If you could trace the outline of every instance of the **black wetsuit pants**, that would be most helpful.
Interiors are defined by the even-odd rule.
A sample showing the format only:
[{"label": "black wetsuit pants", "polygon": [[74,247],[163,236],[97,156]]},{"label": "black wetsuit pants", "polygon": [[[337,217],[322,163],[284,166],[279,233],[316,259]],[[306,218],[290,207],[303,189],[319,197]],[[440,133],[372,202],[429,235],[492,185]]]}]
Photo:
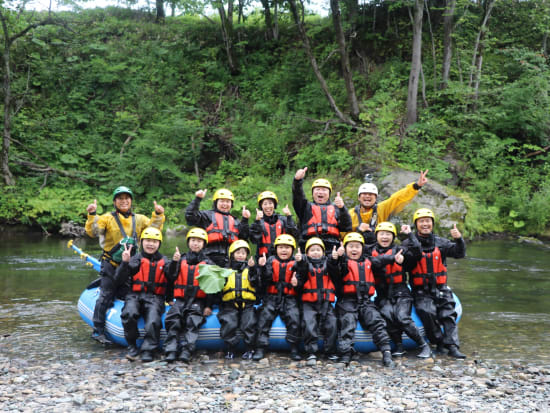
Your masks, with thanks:
[{"label": "black wetsuit pants", "polygon": [[241,306],[237,307],[233,301],[222,302],[217,316],[220,323],[220,335],[227,347],[229,351],[234,351],[235,347],[239,344],[240,338],[238,334],[240,328],[247,349],[254,349],[256,341],[257,329],[257,321],[256,310],[253,303],[246,302]]},{"label": "black wetsuit pants", "polygon": [[300,321],[301,317],[299,304],[296,297],[288,295],[280,297],[272,294],[267,294],[262,301],[262,305],[259,310],[258,323],[258,328],[257,347],[265,348],[269,346],[269,333],[274,320],[279,314],[286,327],[286,341],[291,344],[299,344],[301,333],[300,331],[301,325]]},{"label": "black wetsuit pants", "polygon": [[93,318],[94,330],[99,334],[103,334],[105,330],[106,313],[113,305],[115,297],[123,299],[129,290],[127,283],[119,286],[116,285],[114,279],[116,268],[112,265],[110,261],[102,260],[100,274],[101,278],[100,283],[99,295],[94,308]]},{"label": "black wetsuit pants", "polygon": [[144,340],[141,346],[141,351],[153,351],[158,348],[160,339],[160,332],[162,325],[162,317],[165,307],[164,303],[165,299],[164,295],[158,295],[151,293],[144,293],[130,292],[126,297],[125,304],[122,310],[121,316],[125,337],[128,345],[135,345],[136,341],[139,337],[138,322],[140,316],[143,316],[145,323],[144,327],[145,333]]},{"label": "black wetsuit pants", "polygon": [[324,350],[325,354],[336,354],[336,342],[338,334],[336,313],[332,304],[327,300],[322,302],[302,302],[303,312],[303,330],[304,346],[306,353],[316,353],[318,350],[318,342],[321,334],[324,339]]},{"label": "black wetsuit pants", "polygon": [[176,298],[168,312],[165,319],[165,326],[167,333],[167,338],[164,347],[165,352],[177,352],[182,350],[186,350],[191,354],[195,349],[196,344],[199,334],[199,329],[204,323],[206,319],[203,315],[205,304],[204,300],[198,299],[194,299]]}]

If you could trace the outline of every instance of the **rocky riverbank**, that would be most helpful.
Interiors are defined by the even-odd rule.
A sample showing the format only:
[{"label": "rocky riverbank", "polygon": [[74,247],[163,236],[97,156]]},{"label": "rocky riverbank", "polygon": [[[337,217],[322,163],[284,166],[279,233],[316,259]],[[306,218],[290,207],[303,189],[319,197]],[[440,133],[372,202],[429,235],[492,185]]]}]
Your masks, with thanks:
[{"label": "rocky riverbank", "polygon": [[38,362],[30,360],[0,358],[0,411],[48,412],[175,411],[217,412],[221,411],[290,413],[327,411],[332,412],[500,412],[550,412],[550,369],[524,366],[514,363],[506,365],[492,365],[472,359],[457,361],[444,356],[423,361],[411,355],[398,360],[395,369],[381,367],[379,353],[362,355],[348,366],[320,361],[312,365],[305,362],[290,362],[286,354],[271,354],[260,362],[225,361],[220,353],[203,353],[195,357],[191,364],[176,363],[169,365],[162,361],[145,364],[124,360],[124,350],[113,349],[105,352],[105,357],[62,362]]}]

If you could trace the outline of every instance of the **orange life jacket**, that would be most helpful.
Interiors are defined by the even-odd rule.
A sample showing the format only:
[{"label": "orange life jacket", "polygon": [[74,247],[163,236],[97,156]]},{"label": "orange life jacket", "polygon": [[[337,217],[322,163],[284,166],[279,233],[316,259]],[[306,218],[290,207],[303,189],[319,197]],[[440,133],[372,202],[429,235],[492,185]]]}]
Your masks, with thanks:
[{"label": "orange life jacket", "polygon": [[223,242],[232,243],[238,239],[239,232],[235,225],[235,218],[229,214],[224,214],[214,211],[211,216],[212,220],[211,224],[206,229],[208,236],[208,244]]},{"label": "orange life jacket", "polygon": [[338,222],[336,218],[336,208],[333,204],[327,205],[323,205],[311,204],[311,208],[312,216],[307,223],[306,234],[308,237],[316,235],[324,235],[328,234],[339,238],[340,233],[338,226]]},{"label": "orange life jacket", "polygon": [[274,224],[270,224],[263,220],[262,221],[263,225],[262,232],[262,237],[261,242],[258,246],[258,255],[268,254],[270,249],[274,244],[276,237],[284,233],[283,223],[279,218]]},{"label": "orange life jacket", "polygon": [[417,263],[415,267],[411,272],[412,280],[412,285],[418,287],[418,286],[433,285],[444,285],[447,281],[447,269],[443,263],[442,254],[438,247],[437,247],[430,253],[422,252],[422,258]]},{"label": "orange life jacket", "polygon": [[328,274],[326,263],[323,266],[316,268],[309,262],[308,278],[303,288],[302,301],[309,302],[322,302],[324,301],[335,302],[335,288],[333,283]]},{"label": "orange life jacket", "polygon": [[292,260],[287,262],[282,262],[277,259],[273,259],[272,264],[272,278],[267,288],[267,294],[279,295],[279,289],[282,288],[282,294],[287,295],[296,296],[296,291],[294,287],[290,284],[292,276],[294,272],[293,267],[296,261]]},{"label": "orange life jacket", "polygon": [[164,295],[166,292],[167,284],[167,280],[164,273],[164,268],[165,262],[164,258],[160,259],[159,261],[153,262],[142,256],[139,271],[133,276],[132,283],[132,291],[137,292],[152,292],[157,295]]},{"label": "orange life jacket", "polygon": [[[386,265],[384,273],[379,275],[375,273],[375,284],[379,285],[383,283],[385,278],[387,284],[398,284],[404,281],[402,266],[394,262],[394,263]],[[376,249],[372,249],[372,256],[375,257],[381,255]],[[385,255],[391,255],[395,253],[392,249],[388,249],[385,253]]]},{"label": "orange life jacket", "polygon": [[366,291],[369,297],[375,294],[374,280],[374,276],[371,268],[371,264],[370,260],[366,259],[359,261],[348,259],[347,264],[348,272],[342,279],[342,294],[347,295],[351,294],[357,295]]},{"label": "orange life jacket", "polygon": [[204,264],[204,261],[194,265],[189,265],[187,260],[185,259],[181,261],[177,279],[174,284],[174,298],[183,298],[187,296],[189,298],[206,298],[206,293],[200,289],[198,280],[197,278],[199,274],[199,264]]}]

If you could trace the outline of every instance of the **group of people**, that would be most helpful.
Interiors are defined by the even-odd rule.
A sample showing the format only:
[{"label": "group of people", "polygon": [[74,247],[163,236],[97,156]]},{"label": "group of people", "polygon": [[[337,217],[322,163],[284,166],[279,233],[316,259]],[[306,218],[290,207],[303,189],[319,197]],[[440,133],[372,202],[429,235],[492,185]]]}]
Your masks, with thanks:
[{"label": "group of people", "polygon": [[[413,228],[403,224],[401,231],[407,239],[399,244],[396,226],[388,221],[389,216],[403,208],[418,192],[427,181],[427,171],[421,173],[418,180],[378,203],[378,188],[372,183],[363,183],[358,190],[359,205],[349,212],[339,192],[331,202],[332,184],[326,179],[314,179],[311,189],[312,201],[308,200],[303,188],[307,167],[296,171],[292,187],[293,205],[299,223],[294,222],[288,204],[277,214],[278,196],[269,190],[258,194],[255,221],[249,225],[250,211],[243,206],[241,220],[231,214],[236,199],[229,189],[218,189],[212,196],[212,209],[201,210],[200,205],[208,191],[199,189],[184,213],[191,228],[186,235],[188,251],[182,254],[177,247],[170,260],[160,253],[164,215],[164,208],[155,202],[151,218],[131,212],[133,193],[128,187],[118,187],[113,194],[114,211],[98,217],[96,201],[88,206],[87,234],[99,238],[103,249],[100,292],[94,311],[94,330],[92,337],[104,344],[110,342],[105,335],[105,316],[116,295],[126,300],[121,315],[130,360],[152,361],[159,346],[165,300],[169,297],[171,306],[165,318],[167,338],[164,344],[165,359],[169,362],[178,360],[190,362],[200,328],[217,304],[221,335],[226,347],[226,359],[234,358],[242,335],[245,346],[242,359],[262,360],[269,344],[269,331],[278,314],[284,322],[292,360],[302,360],[301,343],[308,361],[319,357],[319,342],[323,342],[323,354],[330,360],[350,363],[357,323],[372,334],[374,343],[382,353],[384,366],[393,366],[393,357],[404,355],[402,336],[403,332],[419,345],[419,358],[431,358],[433,345],[436,351],[457,358],[467,357],[460,352],[453,295],[447,284],[446,257],[461,258],[465,256],[465,243],[456,225],[451,231],[451,240],[434,235],[435,216],[429,208],[418,209],[413,216]],[[206,294],[200,287],[198,280],[200,264],[214,265],[231,270],[222,289],[218,294]],[[429,344],[417,328],[411,316],[413,302],[423,325]],[[145,337],[140,349],[136,345],[138,334],[137,321],[142,316],[145,321]],[[257,247],[254,257],[250,243]]]}]

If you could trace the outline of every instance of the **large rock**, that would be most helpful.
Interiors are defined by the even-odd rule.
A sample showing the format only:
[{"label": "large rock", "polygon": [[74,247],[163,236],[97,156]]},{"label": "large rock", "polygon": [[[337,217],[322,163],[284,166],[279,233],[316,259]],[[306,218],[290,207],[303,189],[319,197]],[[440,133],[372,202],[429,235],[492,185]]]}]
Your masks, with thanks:
[{"label": "large rock", "polygon": [[[458,224],[463,223],[467,212],[466,206],[463,200],[456,196],[449,194],[449,190],[441,184],[433,180],[429,179],[428,183],[421,189],[416,197],[404,208],[402,212],[395,214],[389,219],[397,225],[408,223],[412,225],[412,218],[415,210],[419,208],[424,207],[432,209],[436,216],[436,226],[440,228],[448,229],[452,228],[454,223]],[[375,182],[379,189],[379,202],[386,199],[392,194],[409,184],[418,180],[419,173],[398,169],[397,168],[379,182]]]}]

